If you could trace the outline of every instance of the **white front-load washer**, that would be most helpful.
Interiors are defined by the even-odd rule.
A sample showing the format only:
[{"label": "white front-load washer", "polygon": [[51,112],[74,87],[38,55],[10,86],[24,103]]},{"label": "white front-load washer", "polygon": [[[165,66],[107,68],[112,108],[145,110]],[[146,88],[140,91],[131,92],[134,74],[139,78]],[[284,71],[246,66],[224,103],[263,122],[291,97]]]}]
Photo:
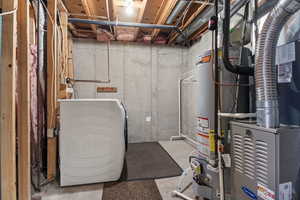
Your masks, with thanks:
[{"label": "white front-load washer", "polygon": [[123,166],[125,154],[125,140],[124,129],[126,117],[124,109],[119,100],[115,99],[76,99],[72,100],[60,100],[60,123],[59,140],[60,182],[61,186],[67,186],[105,182],[119,180]]}]

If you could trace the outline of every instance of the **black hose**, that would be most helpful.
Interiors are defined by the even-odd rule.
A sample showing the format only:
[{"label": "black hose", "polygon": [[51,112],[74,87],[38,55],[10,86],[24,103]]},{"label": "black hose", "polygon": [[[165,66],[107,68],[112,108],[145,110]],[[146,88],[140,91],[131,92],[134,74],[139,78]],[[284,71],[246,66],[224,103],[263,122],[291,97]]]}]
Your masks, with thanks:
[{"label": "black hose", "polygon": [[230,37],[229,39],[230,33],[229,34],[230,24],[230,1],[228,0],[224,0],[224,12],[223,31],[223,55],[222,57],[225,68],[229,71],[233,73],[241,75],[254,76],[254,68],[248,66],[232,65],[232,64],[229,59],[229,45]]}]

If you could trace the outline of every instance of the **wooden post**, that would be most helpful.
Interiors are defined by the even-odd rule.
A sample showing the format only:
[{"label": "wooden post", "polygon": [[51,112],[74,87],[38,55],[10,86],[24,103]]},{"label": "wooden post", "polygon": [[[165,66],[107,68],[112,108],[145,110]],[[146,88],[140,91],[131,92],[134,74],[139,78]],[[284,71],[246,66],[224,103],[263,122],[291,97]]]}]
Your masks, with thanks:
[{"label": "wooden post", "polygon": [[61,78],[66,78],[68,74],[68,15],[65,11],[61,12],[61,20],[62,38],[62,57],[62,65],[63,77]]},{"label": "wooden post", "polygon": [[[95,15],[91,10],[89,6],[89,2],[88,4],[89,1],[85,0],[81,0],[81,3],[83,7],[86,14],[86,15],[90,16]],[[97,33],[97,26],[93,24],[91,24],[91,27],[94,32]]]},{"label": "wooden post", "polygon": [[31,172],[30,168],[31,164],[30,153],[30,77],[29,73],[30,69],[29,58],[29,22],[30,18],[29,13],[29,1],[19,0],[18,11],[18,50],[17,55],[18,69],[17,74],[18,72],[18,107],[17,114],[18,118],[17,123],[18,147],[18,198],[21,200],[31,200]]},{"label": "wooden post", "polygon": [[47,42],[47,50],[48,48],[47,55],[47,113],[48,145],[48,156],[47,176],[48,180],[55,178],[56,174],[56,158],[57,150],[56,143],[56,138],[53,133],[56,125],[56,119],[57,97],[57,29],[57,23],[56,25],[57,17],[57,0],[48,1],[48,8],[51,18],[48,16]]},{"label": "wooden post", "polygon": [[68,39],[68,59],[67,57],[68,61],[68,77],[71,77],[69,78],[74,79],[74,71],[73,56],[73,40],[71,34],[69,34]]},{"label": "wooden post", "polygon": [[[148,1],[149,0],[143,0],[141,4],[142,4],[142,8],[141,6],[137,19],[138,24],[139,23],[143,23],[142,22],[144,15],[145,11]],[[136,40],[137,36],[138,38],[139,30],[141,29],[136,29],[136,31],[134,33],[135,37],[134,35],[134,40]],[[108,6],[107,4],[106,6]]]},{"label": "wooden post", "polygon": [[[15,104],[16,86],[15,78],[16,64],[16,44],[17,40],[16,25],[16,13],[12,14],[3,16],[2,37],[2,52],[0,72],[1,75],[0,80],[0,121],[1,163],[1,200],[16,200],[17,196],[16,187],[16,115],[15,110],[16,102]],[[17,8],[17,0],[2,0],[2,12],[11,11]]]},{"label": "wooden post", "polygon": [[[156,23],[159,24],[165,24],[166,21],[168,17],[172,11],[176,4],[178,0],[169,0],[166,2],[165,9],[164,7],[163,11],[158,20]],[[154,29],[151,36],[152,36],[152,41],[154,41],[159,33],[160,31],[160,29]]]}]

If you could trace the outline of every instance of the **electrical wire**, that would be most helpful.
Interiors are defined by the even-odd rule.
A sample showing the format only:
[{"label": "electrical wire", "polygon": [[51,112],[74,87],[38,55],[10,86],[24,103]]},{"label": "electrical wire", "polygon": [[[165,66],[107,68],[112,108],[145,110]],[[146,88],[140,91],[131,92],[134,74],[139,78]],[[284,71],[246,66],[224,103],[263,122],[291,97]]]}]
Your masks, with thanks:
[{"label": "electrical wire", "polygon": [[[188,12],[192,4],[193,0],[191,1],[190,1],[183,14],[180,21],[181,21],[181,26],[184,25],[184,22]],[[179,27],[182,28],[184,27]]]},{"label": "electrical wire", "polygon": [[54,24],[54,20],[51,15],[47,7],[43,1],[44,0],[39,0],[42,4],[42,5],[46,11],[49,18],[52,24]]},{"label": "electrical wire", "polygon": [[16,8],[10,11],[0,13],[0,17],[1,16],[11,15],[16,13],[18,9],[18,7],[16,7]]},{"label": "electrical wire", "polygon": [[[50,21],[51,21],[52,25],[56,26],[55,27],[54,30],[55,28],[54,32],[57,31],[59,31],[58,26],[57,28],[56,23],[50,13],[50,12],[47,7],[43,1],[44,0],[39,0],[42,5],[46,11],[47,14]],[[54,48],[52,48],[51,56],[54,63],[56,66],[57,62],[56,64],[54,57],[55,58]],[[51,90],[54,91],[55,91],[55,86],[58,84],[55,82],[50,86],[52,87]],[[52,35],[52,46],[54,46],[55,39],[54,35],[57,33],[53,34]],[[54,115],[54,111],[50,111],[49,114],[50,115]],[[54,94],[53,96],[53,102],[55,102],[56,101],[55,96]]]},{"label": "electrical wire", "polygon": [[[59,53],[60,56],[64,55],[61,53],[64,51],[63,46],[64,48],[63,43],[62,41],[61,43],[61,40],[62,40],[64,36],[63,35],[64,35],[62,27],[63,26],[59,26],[60,33],[61,35],[57,35],[61,37],[61,39],[57,41],[59,42],[58,43],[61,45],[57,45],[61,47],[59,49],[58,47]],[[60,14],[60,12],[58,12],[58,20],[60,25],[62,24],[62,19],[60,18],[62,18]],[[65,79],[65,75],[67,74],[62,73],[65,71],[60,71],[60,76],[64,75],[63,76],[62,78],[61,76],[61,80]],[[64,68],[63,70],[65,70]]]},{"label": "electrical wire", "polygon": [[[179,27],[180,24],[180,26],[179,30],[181,31],[182,27],[183,29],[185,19],[192,4],[194,0],[191,0],[183,12],[183,14],[178,18],[176,22],[176,26]],[[170,38],[172,34],[169,34],[168,39]],[[170,32],[173,33],[173,31]]]},{"label": "electrical wire", "polygon": [[[110,14],[109,5],[108,0],[106,0],[106,7],[107,17],[108,21],[111,21]],[[111,33],[113,33],[112,28],[113,27],[109,26]]]}]

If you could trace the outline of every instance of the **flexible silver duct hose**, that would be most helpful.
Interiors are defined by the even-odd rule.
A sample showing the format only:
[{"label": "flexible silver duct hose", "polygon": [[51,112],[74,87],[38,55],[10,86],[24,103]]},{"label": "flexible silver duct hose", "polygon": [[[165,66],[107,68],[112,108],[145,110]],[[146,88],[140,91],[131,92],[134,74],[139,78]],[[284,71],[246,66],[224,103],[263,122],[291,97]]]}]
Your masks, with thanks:
[{"label": "flexible silver duct hose", "polygon": [[285,25],[281,32],[278,42],[278,46],[282,46],[283,45],[300,39],[300,11],[299,11],[293,15]]},{"label": "flexible silver duct hose", "polygon": [[275,65],[275,61],[276,49],[279,36],[282,29],[285,24],[292,15],[300,9],[300,0],[281,0],[280,2],[273,10],[269,15],[263,26],[260,36],[259,42],[257,50],[256,68],[255,72],[256,78],[257,109],[257,121],[258,125],[268,128],[275,128],[279,126],[279,110],[278,105],[277,82],[277,73]]}]

